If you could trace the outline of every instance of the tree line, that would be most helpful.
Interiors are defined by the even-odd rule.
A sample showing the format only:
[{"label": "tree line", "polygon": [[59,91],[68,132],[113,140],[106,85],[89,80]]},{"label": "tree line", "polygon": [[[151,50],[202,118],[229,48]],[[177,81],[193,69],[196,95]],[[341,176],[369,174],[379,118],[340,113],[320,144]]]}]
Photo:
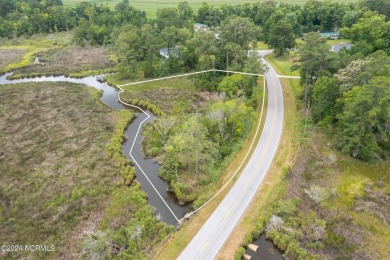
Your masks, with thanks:
[{"label": "tree line", "polygon": [[180,2],[177,8],[165,8],[157,10],[155,19],[146,18],[146,13],[131,6],[128,0],[124,0],[111,9],[106,5],[87,2],[80,2],[74,7],[65,7],[61,0],[2,0],[0,4],[0,37],[12,37],[37,33],[60,31],[66,31],[80,26],[90,30],[89,34],[95,34],[103,38],[98,37],[86,38],[94,44],[109,43],[112,26],[120,26],[130,22],[139,26],[148,23],[160,31],[166,27],[174,26],[178,28],[184,28],[193,29],[193,22],[199,22],[211,27],[218,27],[222,21],[231,16],[249,17],[255,25],[260,26],[264,29],[262,39],[268,41],[269,33],[274,24],[282,20],[286,21],[292,26],[295,37],[311,31],[329,31],[343,27],[350,27],[368,10],[374,11],[385,16],[388,21],[390,14],[390,0],[363,0],[355,4],[349,4],[327,1],[310,0],[302,6],[269,1],[232,6],[224,5],[218,8],[205,3],[195,12],[187,2]]},{"label": "tree line", "polygon": [[[304,88],[304,93],[302,98],[305,102],[307,111],[312,117],[313,121],[332,137],[336,147],[353,157],[368,161],[388,158],[390,149],[390,63],[389,50],[386,45],[381,47],[380,35],[375,41],[367,41],[363,38],[370,37],[370,31],[365,34],[360,34],[363,39],[356,37],[358,41],[351,51],[342,50],[339,54],[329,51],[330,46],[326,42],[318,33],[311,33],[306,36],[304,44],[300,46],[299,51],[300,58],[299,63],[301,78],[301,84]],[[369,13],[345,33],[352,33],[357,27],[369,25],[368,19],[377,20],[382,17],[373,13]],[[375,23],[375,27],[385,24],[384,19],[380,19],[382,23]],[[368,48],[356,48],[363,45]]]}]

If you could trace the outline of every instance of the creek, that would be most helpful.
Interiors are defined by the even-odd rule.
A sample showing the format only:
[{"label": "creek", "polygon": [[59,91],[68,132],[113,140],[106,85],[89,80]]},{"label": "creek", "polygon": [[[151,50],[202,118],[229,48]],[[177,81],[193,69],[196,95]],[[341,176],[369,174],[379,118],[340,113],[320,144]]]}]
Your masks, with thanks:
[{"label": "creek", "polygon": [[[137,135],[138,128],[143,120],[147,117],[146,113],[150,116],[143,124],[151,122],[157,118],[151,111],[145,110],[145,114],[139,111],[133,110],[135,114],[135,118],[130,123],[126,129],[124,134],[127,139],[122,146],[123,153],[127,158],[131,160],[135,159],[138,165],[134,165],[137,173],[136,179],[141,185],[142,189],[148,196],[148,203],[154,207],[156,216],[159,220],[171,225],[176,225],[178,221],[176,218],[180,219],[192,209],[191,205],[180,205],[175,196],[170,192],[168,192],[168,183],[161,179],[157,174],[160,165],[153,160],[144,158],[141,145],[142,139],[142,131]],[[6,73],[0,77],[0,85],[34,82],[66,82],[82,84],[89,86],[102,91],[101,101],[114,110],[130,109],[118,101],[118,90],[104,82],[97,81],[95,76],[91,76],[82,78],[73,78],[62,76],[47,76],[32,78],[25,78],[13,80],[8,80],[7,77],[12,75],[12,73]],[[128,154],[134,141],[132,153],[133,158]],[[169,208],[172,210],[175,216],[172,213]]]},{"label": "creek", "polygon": [[251,243],[251,244],[259,247],[255,251],[249,248],[246,249],[245,254],[249,256],[251,260],[280,260],[284,259],[283,254],[270,240],[266,239],[266,236],[264,232],[259,238]]}]

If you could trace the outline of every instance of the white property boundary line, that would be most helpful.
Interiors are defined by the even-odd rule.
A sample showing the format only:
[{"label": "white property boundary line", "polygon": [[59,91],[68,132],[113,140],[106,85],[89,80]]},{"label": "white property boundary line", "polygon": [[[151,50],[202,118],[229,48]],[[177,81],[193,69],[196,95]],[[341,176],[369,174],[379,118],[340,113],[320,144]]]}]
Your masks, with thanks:
[{"label": "white property boundary line", "polygon": [[[119,90],[117,95],[119,102],[127,106],[132,107],[138,109],[146,115],[147,117],[140,123],[129,153],[130,156],[146,178],[158,195],[175,218],[179,222],[191,216],[197,212],[205,206],[221,193],[233,179],[238,173],[249,155],[251,151],[258,134],[260,127],[262,119],[264,107],[265,93],[265,78],[263,74],[258,74],[241,72],[222,70],[211,69],[197,72],[177,75],[166,77],[134,82],[118,85],[116,86]],[[220,190],[201,206],[197,209],[185,215],[183,218],[179,219],[177,217],[158,191],[136,160],[131,153],[135,144],[137,138],[143,123],[149,119],[151,116],[138,106],[133,105],[125,102],[120,99],[120,94],[125,91],[122,87],[124,86],[133,85],[151,82],[168,79],[199,74],[213,71],[254,76],[263,76],[263,95],[262,106],[260,116],[255,135],[252,141],[249,149],[241,163],[235,172],[224,185]]]},{"label": "white property boundary line", "polygon": [[295,79],[299,79],[302,77],[298,76],[293,76],[281,75],[277,75],[278,78],[284,78]]},{"label": "white property boundary line", "polygon": [[183,74],[166,77],[153,79],[141,81],[128,83],[119,85],[117,87],[121,89],[123,93],[123,89],[121,87],[130,85],[134,85],[138,84],[151,82],[168,79],[180,77],[187,76],[204,73],[209,72],[216,71],[218,70],[210,69],[212,70],[207,70],[196,72]]}]

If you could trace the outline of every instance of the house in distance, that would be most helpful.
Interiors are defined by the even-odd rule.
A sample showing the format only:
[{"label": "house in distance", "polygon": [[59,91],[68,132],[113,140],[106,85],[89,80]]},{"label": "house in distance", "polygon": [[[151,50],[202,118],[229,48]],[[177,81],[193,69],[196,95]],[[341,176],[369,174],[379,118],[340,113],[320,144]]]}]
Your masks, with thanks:
[{"label": "house in distance", "polygon": [[201,31],[205,31],[209,30],[209,27],[206,25],[199,23],[195,23],[194,26],[194,31],[196,32]]}]

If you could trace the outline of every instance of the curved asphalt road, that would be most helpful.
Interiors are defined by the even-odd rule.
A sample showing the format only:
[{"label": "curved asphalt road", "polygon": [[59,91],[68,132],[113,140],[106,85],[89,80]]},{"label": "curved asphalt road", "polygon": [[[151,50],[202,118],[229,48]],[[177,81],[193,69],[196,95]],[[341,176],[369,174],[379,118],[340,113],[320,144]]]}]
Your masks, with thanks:
[{"label": "curved asphalt road", "polygon": [[[183,260],[194,259],[206,260],[215,258],[247,207],[267,172],[277,150],[282,132],[283,120],[283,96],[280,82],[274,69],[267,63],[269,70],[265,74],[268,85],[268,106],[266,119],[262,134],[253,154],[240,176],[233,187],[189,244],[178,258]],[[272,51],[258,51],[262,56]]]}]

